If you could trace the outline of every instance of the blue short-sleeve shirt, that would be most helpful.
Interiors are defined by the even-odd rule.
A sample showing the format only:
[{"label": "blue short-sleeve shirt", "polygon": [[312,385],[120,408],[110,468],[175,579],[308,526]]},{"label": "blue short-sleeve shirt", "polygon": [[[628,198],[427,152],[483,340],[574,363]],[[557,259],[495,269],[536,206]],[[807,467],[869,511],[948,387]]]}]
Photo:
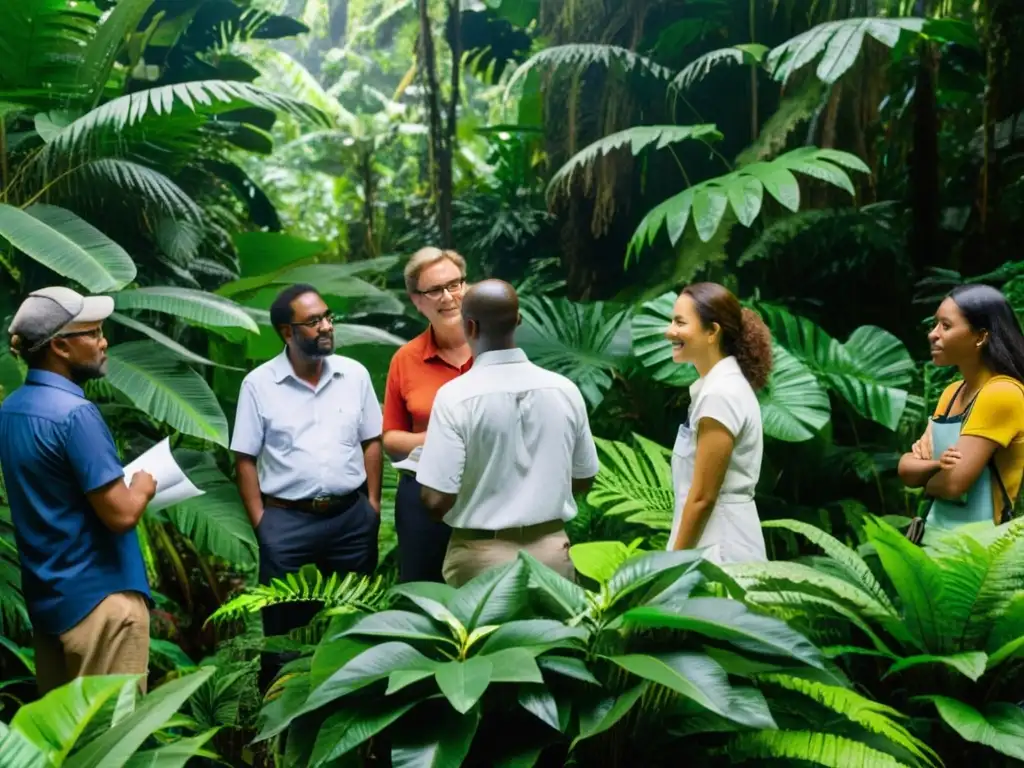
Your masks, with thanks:
[{"label": "blue short-sleeve shirt", "polygon": [[118,534],[105,527],[85,495],[125,476],[111,435],[96,405],[87,400],[82,389],[61,375],[31,369],[24,384],[0,404],[0,461],[22,567],[22,587],[35,631],[53,635],[64,633],[80,622],[110,593],[135,590],[150,599],[149,587],[136,531]]}]

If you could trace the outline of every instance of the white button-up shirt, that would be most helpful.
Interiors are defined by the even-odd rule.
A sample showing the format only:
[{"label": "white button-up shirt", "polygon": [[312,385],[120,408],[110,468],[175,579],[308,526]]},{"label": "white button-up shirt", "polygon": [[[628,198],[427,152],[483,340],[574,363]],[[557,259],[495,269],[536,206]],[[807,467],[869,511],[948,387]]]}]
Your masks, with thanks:
[{"label": "white button-up shirt", "polygon": [[341,495],[357,489],[367,479],[361,442],[379,437],[382,432],[382,413],[366,368],[355,360],[337,355],[325,358],[321,377],[315,388],[297,377],[286,354],[282,353],[247,374],[241,386],[231,446],[233,451],[256,457],[260,488],[264,494],[290,500],[310,499],[325,495]]},{"label": "white button-up shirt", "polygon": [[570,481],[595,476],[600,468],[582,394],[569,379],[532,364],[520,348],[482,353],[469,371],[437,390],[417,473],[418,483],[444,493],[457,494],[456,502],[443,520],[454,528],[498,530],[572,518],[577,512]]}]

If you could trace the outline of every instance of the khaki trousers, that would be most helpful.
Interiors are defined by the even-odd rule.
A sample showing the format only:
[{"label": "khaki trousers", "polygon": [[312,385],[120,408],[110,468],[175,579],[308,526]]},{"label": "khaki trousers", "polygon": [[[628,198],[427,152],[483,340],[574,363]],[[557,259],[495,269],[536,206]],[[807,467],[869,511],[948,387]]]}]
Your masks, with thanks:
[{"label": "khaki trousers", "polygon": [[[118,674],[148,674],[150,615],[144,596],[134,592],[118,592],[110,595],[100,602],[83,620],[66,632],[58,636],[37,633],[34,639],[37,682],[41,696],[79,676]],[[146,692],[146,677],[139,680],[141,691]]]},{"label": "khaki trousers", "polygon": [[554,521],[536,525],[499,531],[482,531],[453,528],[443,566],[443,576],[446,583],[457,588],[461,586],[486,570],[514,561],[520,550],[524,550],[541,562],[571,581],[575,581],[575,571],[569,556],[569,542],[562,521]]}]

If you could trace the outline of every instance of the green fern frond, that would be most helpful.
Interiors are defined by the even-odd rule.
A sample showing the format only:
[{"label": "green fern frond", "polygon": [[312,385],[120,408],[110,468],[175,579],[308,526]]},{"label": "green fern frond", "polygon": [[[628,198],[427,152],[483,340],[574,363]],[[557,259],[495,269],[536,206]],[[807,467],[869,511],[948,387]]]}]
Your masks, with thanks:
[{"label": "green fern frond", "polygon": [[563,67],[569,67],[578,72],[592,65],[599,64],[607,67],[616,62],[627,71],[639,70],[667,80],[672,76],[671,70],[633,51],[618,46],[602,44],[576,43],[550,47],[538,52],[518,67],[506,85],[504,100],[507,101],[514,85],[534,69],[539,68],[553,70]]},{"label": "green fern frond", "polygon": [[764,61],[776,81],[785,82],[799,69],[821,56],[816,72],[817,78],[828,84],[836,82],[856,61],[866,37],[871,37],[889,48],[895,47],[903,31],[920,33],[925,23],[922,18],[873,18],[849,19],[822,24],[783,43],[770,51]]},{"label": "green fern frond", "polygon": [[736,157],[735,163],[736,167],[742,167],[751,163],[770,159],[786,149],[792,135],[798,128],[812,119],[818,112],[829,89],[820,81],[810,77],[801,83],[787,89],[777,108],[760,128],[756,139]]},{"label": "green fern frond", "polygon": [[386,591],[381,576],[369,577],[351,573],[341,577],[335,572],[325,581],[319,570],[312,566],[304,566],[300,572],[288,574],[284,579],[273,578],[269,585],[252,585],[242,593],[223,605],[206,620],[220,622],[238,618],[247,613],[255,613],[269,606],[285,603],[304,602],[324,602],[323,614],[334,615],[351,611],[373,611],[385,602]]},{"label": "green fern frond", "polygon": [[199,223],[203,217],[202,209],[172,180],[160,172],[148,167],[126,160],[109,158],[84,163],[74,175],[110,183],[121,191],[143,201],[151,203],[164,212],[172,216],[182,216],[193,222]]},{"label": "green fern frond", "polygon": [[803,522],[795,520],[782,519],[763,522],[763,528],[783,528],[802,536],[812,543],[820,547],[829,557],[845,566],[858,579],[859,585],[890,612],[895,614],[895,607],[887,594],[875,577],[869,565],[852,549],[821,529]]},{"label": "green fern frond", "polygon": [[803,174],[845,190],[852,196],[855,190],[845,169],[868,173],[868,168],[857,156],[835,150],[804,147],[785,154],[771,161],[753,163],[731,173],[699,183],[664,201],[650,210],[638,226],[628,245],[627,258],[652,244],[664,224],[673,246],[680,241],[691,218],[701,241],[707,242],[714,236],[730,206],[740,224],[749,227],[760,213],[765,191],[788,210],[796,212],[800,205],[800,188],[794,173]]},{"label": "green fern frond", "polygon": [[989,565],[987,574],[979,589],[976,600],[964,630],[965,649],[973,649],[985,644],[988,634],[1024,589],[1024,519],[1017,519],[1010,523],[1007,528],[987,549]]},{"label": "green fern frond", "polygon": [[620,442],[595,437],[601,468],[586,501],[607,515],[629,515],[626,520],[658,530],[670,530],[674,511],[674,493],[671,482],[670,451],[634,433],[635,448]]},{"label": "green fern frond", "polygon": [[329,126],[329,119],[320,109],[294,98],[277,94],[244,82],[216,80],[206,80],[173,84],[131,93],[109,101],[70,123],[56,134],[46,148],[47,156],[52,157],[55,153],[79,151],[92,139],[106,131],[119,132],[144,120],[170,116],[174,111],[182,108],[195,115],[210,115],[230,111],[243,106],[253,106],[290,114],[302,120]]},{"label": "green fern frond", "polygon": [[933,766],[942,765],[941,758],[926,744],[912,735],[905,727],[894,721],[894,717],[905,720],[907,716],[895,709],[864,697],[852,690],[807,679],[778,674],[770,673],[757,676],[757,680],[802,694],[868,730],[884,737],[894,744],[910,752],[927,764]]},{"label": "green fern frond", "polygon": [[756,44],[742,44],[712,51],[699,57],[688,65],[673,78],[669,87],[676,90],[685,90],[704,77],[713,69],[724,64],[751,65],[757,65],[761,63],[765,55],[769,50],[767,46]]},{"label": "green fern frond", "polygon": [[656,126],[634,126],[612,134],[590,144],[567,161],[553,176],[548,187],[548,198],[554,198],[560,189],[567,190],[570,182],[577,171],[584,170],[585,191],[589,191],[593,182],[590,166],[599,156],[608,154],[628,145],[631,152],[634,156],[653,144],[657,150],[672,144],[689,139],[708,141],[722,140],[723,136],[712,123],[689,126],[660,125]]},{"label": "green fern frond", "polygon": [[906,764],[883,752],[873,749],[858,741],[833,734],[810,731],[761,731],[737,736],[725,747],[714,752],[724,755],[735,763],[753,759],[774,759],[803,761],[829,768],[910,768]]}]

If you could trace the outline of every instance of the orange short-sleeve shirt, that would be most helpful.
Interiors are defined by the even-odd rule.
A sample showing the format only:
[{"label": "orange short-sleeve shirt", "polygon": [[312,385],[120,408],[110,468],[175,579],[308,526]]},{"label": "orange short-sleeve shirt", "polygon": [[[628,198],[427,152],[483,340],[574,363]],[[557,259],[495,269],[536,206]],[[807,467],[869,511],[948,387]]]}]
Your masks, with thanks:
[{"label": "orange short-sleeve shirt", "polygon": [[[996,443],[995,463],[1010,500],[1015,500],[1020,492],[1024,468],[1024,385],[1007,376],[994,376],[982,388],[978,394],[968,419],[961,427],[961,435],[984,437]],[[957,381],[948,386],[940,398],[935,411],[936,416],[942,415],[963,382]],[[1000,517],[1004,505],[1002,494],[993,478],[993,496],[996,520]]]},{"label": "orange short-sleeve shirt", "polygon": [[435,395],[442,385],[454,379],[471,368],[472,358],[460,368],[452,365],[440,357],[432,328],[428,329],[398,349],[391,361],[386,384],[383,413],[383,431],[396,430],[418,433],[426,431]]}]

